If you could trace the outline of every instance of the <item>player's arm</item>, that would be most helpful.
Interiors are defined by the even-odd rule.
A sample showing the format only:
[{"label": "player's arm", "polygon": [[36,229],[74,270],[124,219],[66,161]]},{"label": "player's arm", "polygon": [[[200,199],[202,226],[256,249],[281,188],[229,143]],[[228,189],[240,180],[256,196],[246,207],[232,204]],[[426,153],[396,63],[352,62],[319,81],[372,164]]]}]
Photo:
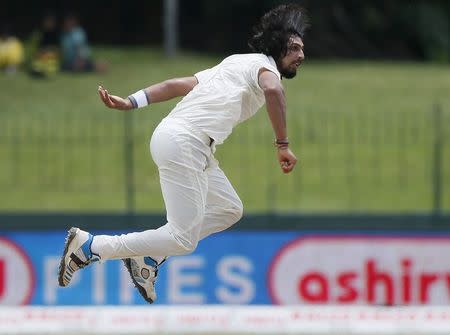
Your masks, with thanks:
[{"label": "player's arm", "polygon": [[288,173],[292,171],[297,161],[297,159],[289,148],[289,143],[287,135],[286,114],[286,103],[284,91],[278,76],[274,73],[265,69],[261,69],[258,77],[259,84],[263,91],[265,96],[266,106],[270,121],[275,134],[278,160],[284,173]]},{"label": "player's arm", "polygon": [[150,86],[133,94],[126,98],[124,98],[114,95],[109,94],[107,90],[103,86],[99,86],[98,91],[100,98],[107,107],[122,110],[128,110],[144,106],[150,103],[155,103],[169,100],[173,98],[187,95],[197,84],[198,82],[196,77],[191,77],[175,78],[164,81]]}]

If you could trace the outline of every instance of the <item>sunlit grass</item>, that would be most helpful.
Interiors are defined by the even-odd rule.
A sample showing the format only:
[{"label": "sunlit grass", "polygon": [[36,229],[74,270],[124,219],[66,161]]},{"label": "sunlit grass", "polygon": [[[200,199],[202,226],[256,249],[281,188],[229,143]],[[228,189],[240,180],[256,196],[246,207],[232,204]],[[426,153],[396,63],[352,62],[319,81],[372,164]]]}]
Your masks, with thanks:
[{"label": "sunlit grass", "polygon": [[[443,191],[442,206],[450,210],[450,70],[447,66],[417,63],[355,62],[305,62],[297,78],[284,82],[287,97],[289,133],[292,149],[300,159],[300,164],[291,175],[283,175],[279,170],[272,142],[273,134],[264,109],[246,123],[239,126],[223,146],[219,146],[216,155],[222,167],[240,194],[248,212],[278,210],[309,212],[314,211],[427,211],[433,207],[433,153],[437,128],[432,111],[434,104],[440,104],[443,114],[440,124],[443,134],[441,187]],[[106,109],[97,98],[97,87],[100,82],[112,93],[124,96],[155,82],[174,76],[187,76],[215,64],[221,58],[185,53],[168,60],[159,50],[96,48],[96,56],[110,61],[109,73],[79,75],[59,74],[48,80],[31,79],[24,72],[13,76],[0,76],[0,188],[0,210],[101,210],[124,211],[126,206],[127,152],[132,149],[124,144],[124,113]],[[135,206],[139,211],[162,211],[164,207],[160,193],[157,172],[148,152],[148,142],[154,127],[173,107],[177,101],[170,101],[132,112],[132,147]]]}]

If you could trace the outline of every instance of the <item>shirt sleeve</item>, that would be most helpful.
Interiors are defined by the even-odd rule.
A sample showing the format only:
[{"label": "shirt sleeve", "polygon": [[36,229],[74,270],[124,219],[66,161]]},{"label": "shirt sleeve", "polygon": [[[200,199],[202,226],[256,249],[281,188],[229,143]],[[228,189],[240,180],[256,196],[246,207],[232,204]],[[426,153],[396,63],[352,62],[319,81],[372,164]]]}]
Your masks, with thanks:
[{"label": "shirt sleeve", "polygon": [[259,61],[254,63],[253,63],[250,69],[250,84],[256,88],[260,89],[259,80],[259,74],[261,69],[264,68],[272,72],[277,75],[277,76],[281,81],[281,77],[279,72],[273,65],[268,62]]},{"label": "shirt sleeve", "polygon": [[197,79],[199,83],[205,82],[209,80],[211,78],[212,74],[212,69],[207,69],[202,71],[201,71],[194,74],[194,75]]}]

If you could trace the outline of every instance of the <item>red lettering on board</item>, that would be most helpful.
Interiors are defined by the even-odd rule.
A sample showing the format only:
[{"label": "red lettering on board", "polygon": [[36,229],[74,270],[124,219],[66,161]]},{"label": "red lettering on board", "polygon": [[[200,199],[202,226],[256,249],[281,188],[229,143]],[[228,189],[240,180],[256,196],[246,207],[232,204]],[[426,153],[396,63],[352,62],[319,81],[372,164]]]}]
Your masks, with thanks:
[{"label": "red lettering on board", "polygon": [[392,276],[388,273],[379,271],[375,268],[376,265],[374,260],[372,258],[366,262],[366,273],[367,301],[370,303],[376,303],[376,286],[382,284],[385,289],[384,305],[392,305],[394,301],[394,292]]},{"label": "red lettering on board", "polygon": [[328,301],[328,281],[325,275],[321,273],[317,272],[312,272],[307,274],[300,279],[298,287],[300,296],[306,301],[313,303],[323,303]]},{"label": "red lettering on board", "polygon": [[6,264],[4,260],[2,259],[0,259],[0,296],[1,298],[4,294],[6,290]]},{"label": "red lettering on board", "polygon": [[358,292],[354,286],[354,281],[358,276],[356,272],[344,272],[337,277],[337,282],[339,287],[343,289],[343,293],[337,297],[338,302],[347,303],[356,301],[358,297]]}]

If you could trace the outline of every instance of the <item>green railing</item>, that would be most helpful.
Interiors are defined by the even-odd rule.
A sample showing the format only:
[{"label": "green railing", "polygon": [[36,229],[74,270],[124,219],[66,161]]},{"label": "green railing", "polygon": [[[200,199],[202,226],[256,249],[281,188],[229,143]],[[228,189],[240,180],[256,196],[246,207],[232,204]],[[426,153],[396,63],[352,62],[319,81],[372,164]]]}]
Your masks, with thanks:
[{"label": "green railing", "polygon": [[[306,110],[289,115],[289,132],[293,151],[298,155],[300,163],[291,175],[283,175],[279,170],[274,149],[271,144],[273,137],[266,113],[260,113],[253,119],[239,126],[223,146],[219,146],[216,155],[223,169],[239,193],[248,212],[353,212],[440,213],[450,211],[450,114],[437,105],[421,112],[395,113],[385,110],[374,113],[365,113]],[[125,113],[113,112],[90,116],[65,113],[55,116],[32,114],[28,116],[8,114],[0,119],[0,211],[44,210],[53,211],[84,211],[101,210],[131,213],[142,212],[162,212],[164,207],[160,193],[158,174],[149,154],[148,143],[151,133],[161,116],[150,113]]]}]

